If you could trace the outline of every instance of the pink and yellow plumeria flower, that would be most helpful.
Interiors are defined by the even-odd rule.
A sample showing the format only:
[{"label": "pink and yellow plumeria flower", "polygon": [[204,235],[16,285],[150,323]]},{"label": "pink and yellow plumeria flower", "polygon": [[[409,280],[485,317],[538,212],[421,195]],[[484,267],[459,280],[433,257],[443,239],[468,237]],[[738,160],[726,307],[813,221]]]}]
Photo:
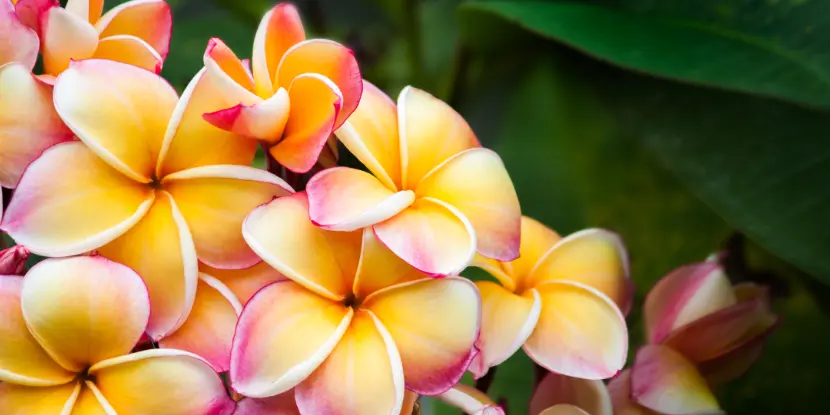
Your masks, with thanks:
[{"label": "pink and yellow plumeria flower", "polygon": [[18,62],[29,70],[33,68],[37,60],[39,49],[39,38],[35,30],[27,26],[19,17],[13,0],[0,0],[0,66],[4,65],[11,62]]},{"label": "pink and yellow plumeria flower", "polygon": [[622,309],[627,311],[631,297],[631,288],[628,279],[627,255],[621,241],[615,234],[599,229],[587,229],[562,238],[539,222],[523,216],[521,256],[512,262],[500,262],[477,255],[472,265],[484,269],[500,282],[477,281],[483,302],[482,331],[478,346],[481,351],[469,369],[478,377],[483,376],[490,368],[501,363],[522,347],[535,362],[553,372],[588,379],[604,379],[615,375],[624,366],[628,344],[628,335]]},{"label": "pink and yellow plumeria flower", "polygon": [[441,394],[459,381],[475,352],[474,344],[479,332],[480,299],[474,285],[461,277],[433,279],[411,267],[385,248],[370,229],[351,232],[331,232],[315,226],[308,218],[308,202],[303,192],[275,200],[252,211],[243,223],[243,234],[250,245],[263,259],[292,281],[275,282],[256,293],[242,312],[233,342],[230,375],[232,388],[242,395],[255,398],[274,396],[295,387],[296,403],[303,414],[329,413],[371,415],[396,415],[401,411],[406,390],[426,395]]},{"label": "pink and yellow plumeria flower", "polygon": [[3,321],[0,328],[0,405],[4,414],[143,415],[196,415],[230,415],[234,408],[220,379],[205,361],[187,352],[161,349],[129,353],[144,331],[151,313],[147,290],[139,276],[127,267],[99,256],[44,260],[32,268],[26,276],[0,276],[0,309]]},{"label": "pink and yellow plumeria flower", "polygon": [[424,272],[433,275],[454,275],[464,269],[477,251],[487,257],[508,261],[519,256],[520,228],[520,207],[513,185],[499,156],[491,150],[481,148],[474,134],[462,117],[446,104],[423,91],[408,86],[400,93],[397,105],[380,90],[366,82],[358,109],[336,133],[339,139],[372,173],[344,167],[326,169],[312,178],[307,185],[311,219],[315,224],[329,230],[346,231],[370,227],[380,241],[405,261]]},{"label": "pink and yellow plumeria flower", "polygon": [[537,386],[530,401],[529,410],[529,415],[614,415],[611,398],[605,384],[599,380],[590,380],[570,377],[550,372]]},{"label": "pink and yellow plumeria flower", "polygon": [[[241,141],[204,123],[190,86],[179,100],[172,87],[156,74],[132,65],[112,61],[91,59],[73,63],[56,81],[54,94],[55,106],[62,119],[81,141],[54,145],[27,168],[0,226],[20,244],[42,256],[70,256],[93,250],[135,269],[147,284],[153,309],[147,334],[157,340],[183,324],[193,304],[198,283],[198,259],[217,268],[244,268],[261,261],[247,246],[240,233],[242,221],[251,208],[292,191],[282,180],[262,170],[246,166],[220,164],[223,157],[230,162],[247,156],[247,149],[223,144]],[[216,165],[202,165],[205,159],[219,161]],[[191,86],[199,84],[198,76]]]},{"label": "pink and yellow plumeria flower", "polygon": [[218,92],[236,104],[228,108],[205,114],[205,119],[214,125],[261,141],[269,147],[271,156],[283,166],[295,172],[305,173],[314,166],[332,132],[342,124],[356,108],[361,97],[362,81],[357,62],[350,50],[338,43],[323,39],[305,40],[305,32],[296,8],[290,4],[278,4],[264,16],[257,31],[253,46],[252,71],[219,39],[212,39],[204,56],[206,70],[217,79]]},{"label": "pink and yellow plumeria flower", "polygon": [[465,414],[472,415],[505,415],[505,411],[493,401],[484,393],[471,386],[463,384],[459,384],[442,394],[437,396],[437,398],[453,406],[462,410]]}]

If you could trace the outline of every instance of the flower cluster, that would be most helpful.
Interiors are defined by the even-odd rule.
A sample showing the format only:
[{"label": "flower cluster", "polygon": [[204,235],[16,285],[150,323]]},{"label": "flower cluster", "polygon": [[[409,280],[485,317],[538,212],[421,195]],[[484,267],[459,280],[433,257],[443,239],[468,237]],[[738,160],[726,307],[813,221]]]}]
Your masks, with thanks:
[{"label": "flower cluster", "polygon": [[[539,386],[531,411],[547,414],[610,414],[611,398],[602,381],[623,370],[629,345],[625,317],[632,299],[628,259],[622,241],[612,232],[593,228],[564,237],[522,214],[513,184],[497,153],[482,147],[466,121],[448,105],[424,91],[407,86],[395,101],[363,78],[352,51],[337,42],[307,38],[296,7],[281,3],[265,14],[255,36],[251,61],[239,59],[220,39],[209,40],[203,66],[180,95],[159,74],[167,55],[173,18],[164,0],[131,0],[104,13],[104,0],[69,0],[64,8],[55,0],[0,0],[0,186],[15,190],[3,213],[0,228],[18,244],[0,253],[0,408],[3,414],[214,415],[313,414],[410,415],[420,395],[436,396],[472,414],[505,413],[483,392],[458,383],[467,370],[479,378],[522,348],[541,367],[552,372]],[[638,352],[634,367],[613,381],[625,405],[668,414],[713,408],[711,400],[662,400],[660,393],[707,398],[704,379],[724,379],[747,367],[774,319],[758,286],[730,286],[714,264],[674,272],[656,287],[646,303],[650,345]],[[364,170],[336,166],[340,143],[364,165]],[[484,269],[496,280],[472,282],[458,275],[470,265]],[[260,145],[267,157],[267,170],[250,166]],[[29,253],[47,257],[22,276]],[[308,183],[285,179],[309,173]],[[39,55],[43,68],[34,73]]]}]

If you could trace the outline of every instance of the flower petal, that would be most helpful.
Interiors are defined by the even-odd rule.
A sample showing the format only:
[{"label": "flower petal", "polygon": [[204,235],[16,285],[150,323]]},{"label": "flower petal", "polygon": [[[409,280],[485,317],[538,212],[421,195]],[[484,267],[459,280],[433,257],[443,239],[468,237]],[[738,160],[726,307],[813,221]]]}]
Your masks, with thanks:
[{"label": "flower petal", "polygon": [[523,216],[521,220],[521,236],[520,257],[508,263],[502,265],[513,278],[520,285],[528,285],[525,284],[533,269],[540,260],[556,243],[562,239],[557,233],[545,225],[529,217]]},{"label": "flower petal", "polygon": [[67,0],[65,9],[69,11],[81,18],[88,21],[93,24],[102,16],[103,10],[104,0]]},{"label": "flower petal", "polygon": [[531,295],[521,296],[511,293],[498,284],[488,281],[479,281],[475,283],[479,290],[482,300],[481,334],[477,343],[480,352],[474,359],[469,370],[478,378],[487,373],[490,368],[500,364],[518,351],[533,331],[538,321],[542,306],[540,296],[535,290],[531,290]]},{"label": "flower petal", "polygon": [[130,268],[99,256],[82,256],[62,259],[48,259],[37,264],[28,272],[24,281],[21,296],[21,305],[24,318],[32,334],[50,355],[67,370],[78,372],[99,361],[129,353],[136,344],[146,328],[150,312],[150,305],[147,290],[141,278]]},{"label": "flower petal", "polygon": [[[29,331],[24,320],[21,307],[21,291],[24,277],[14,276],[0,276],[0,327],[0,336],[3,340],[0,352],[0,388],[9,383],[39,387],[65,384],[74,378],[75,374],[67,371],[57,364],[43,349]],[[0,404],[4,398],[5,394],[0,392]],[[6,408],[5,404],[0,406]]]},{"label": "flower petal", "polygon": [[295,392],[291,390],[281,394],[266,398],[244,398],[239,401],[234,415],[301,415],[297,406],[295,399]]},{"label": "flower petal", "polygon": [[305,32],[297,8],[291,3],[280,3],[267,12],[262,19],[255,35],[252,58],[252,71],[256,86],[257,94],[262,97],[271,96],[276,90],[273,79],[277,73],[277,69],[284,54],[289,48],[305,39]]},{"label": "flower petal", "polygon": [[200,270],[205,274],[214,277],[228,287],[241,304],[246,304],[253,295],[259,290],[273,282],[285,280],[288,279],[278,271],[265,262],[260,262],[252,267],[238,270],[231,270],[217,269],[200,263]]},{"label": "flower petal", "polygon": [[116,169],[136,180],[146,183],[150,182],[165,132],[177,101],[176,92],[163,78],[149,71],[125,63],[96,59],[76,62],[56,80],[54,92],[54,101],[57,112],[75,134],[97,154]]},{"label": "flower petal", "polygon": [[638,350],[631,374],[631,396],[634,401],[647,408],[666,415],[707,414],[721,414],[717,401],[703,378],[693,365],[682,356],[668,347],[657,345],[647,345]]},{"label": "flower petal", "polygon": [[76,413],[72,411],[81,389],[79,382],[67,383],[59,386],[43,387],[22,386],[3,382],[0,386],[0,408],[3,408],[4,414],[19,415],[50,415]]},{"label": "flower petal", "polygon": [[615,415],[659,415],[652,411],[639,405],[631,400],[631,369],[625,369],[608,382],[607,388],[611,399],[614,412]]},{"label": "flower petal", "polygon": [[272,396],[289,390],[307,378],[329,355],[346,332],[353,315],[353,309],[318,295],[291,281],[284,281],[272,284],[261,290],[248,302],[240,317],[233,343],[231,358],[230,376],[233,389],[243,395],[256,398]]},{"label": "flower petal", "polygon": [[736,300],[730,282],[719,265],[711,262],[704,262],[680,267],[672,271],[655,284],[646,297],[644,305],[644,316],[648,341],[652,343],[658,343],[663,341],[670,335],[671,331],[707,315],[735,304]]},{"label": "flower petal", "polygon": [[479,254],[476,254],[471,262],[469,266],[479,268],[485,271],[495,279],[508,291],[513,292],[516,290],[516,282],[513,276],[508,263],[503,263],[497,260],[485,257]]},{"label": "flower petal", "polygon": [[248,103],[261,101],[260,98],[253,94],[254,86],[253,79],[246,66],[226,44],[221,39],[215,38],[211,38],[208,43],[203,59],[206,69],[217,81],[216,85],[229,97],[238,97],[242,101]]},{"label": "flower petal", "polygon": [[282,165],[292,171],[299,173],[306,173],[315,165],[320,155],[335,127],[335,122],[341,109],[343,98],[339,89],[327,78],[317,74],[309,73],[299,75],[293,79],[288,90],[291,110],[285,129],[283,140],[269,150],[271,155]]},{"label": "flower petal", "polygon": [[512,183],[500,158],[496,153],[488,149],[474,148],[453,156],[423,178],[416,188],[417,197],[430,197],[443,201],[459,210],[469,220],[476,232],[478,250],[482,255],[502,261],[512,261],[519,256],[521,221],[521,212],[518,198]]},{"label": "flower petal", "polygon": [[15,7],[12,1],[8,0],[2,0],[0,3],[0,66],[12,62],[18,62],[31,71],[36,62],[39,49],[39,39],[37,33],[31,28],[26,26],[20,19],[15,12]]},{"label": "flower petal", "polygon": [[402,188],[401,179],[401,150],[398,135],[397,109],[395,103],[383,92],[364,79],[362,97],[356,110],[336,132],[337,136],[351,153],[362,163],[387,187],[391,189],[398,189]]},{"label": "flower petal", "polygon": [[529,409],[531,414],[537,414],[555,405],[565,404],[580,408],[590,415],[614,415],[611,398],[605,385],[601,380],[591,380],[569,377],[554,373],[548,373],[542,381],[538,384],[530,402]]},{"label": "flower petal", "polygon": [[415,188],[424,176],[449,158],[467,149],[481,146],[466,121],[447,104],[424,91],[411,87],[405,87],[398,96],[398,124],[402,158],[402,182],[404,188]]},{"label": "flower petal", "polygon": [[184,324],[172,334],[160,340],[159,345],[164,348],[178,349],[194,353],[205,359],[218,372],[224,372],[229,371],[230,351],[235,328],[242,306],[229,288],[213,277],[201,273],[193,307]]},{"label": "flower petal", "polygon": [[116,238],[134,226],[150,208],[153,200],[153,191],[148,187],[130,180],[109,166],[80,142],[67,142],[49,148],[27,168],[3,218],[1,227],[20,244],[25,246],[34,253],[46,256],[67,256],[83,253],[97,248]]},{"label": "flower petal", "polygon": [[379,290],[399,284],[429,277],[401,259],[382,244],[377,238],[371,228],[366,228],[362,231],[363,239],[360,260],[356,274],[353,291],[358,298],[363,298]]},{"label": "flower petal", "polygon": [[163,0],[132,0],[123,3],[111,9],[96,22],[94,22],[96,28],[102,38],[115,35],[129,35],[137,37],[148,43],[163,59],[167,57],[172,27],[172,15],[169,5]]},{"label": "flower petal", "polygon": [[153,339],[158,339],[171,332],[183,324],[193,305],[198,279],[198,266],[195,251],[190,233],[184,220],[172,197],[167,192],[159,191],[153,206],[144,218],[134,227],[117,239],[99,249],[101,255],[131,267],[139,274],[146,284],[150,296],[151,312],[147,332]]},{"label": "flower petal", "polygon": [[715,386],[721,385],[733,380],[741,376],[755,363],[762,353],[767,335],[771,333],[777,325],[777,319],[766,331],[747,342],[713,359],[698,364],[698,369],[710,385]]},{"label": "flower petal", "polygon": [[216,127],[239,135],[272,143],[276,142],[282,137],[286,122],[289,118],[290,102],[288,92],[281,88],[276,94],[266,100],[249,105],[241,103],[229,108],[209,113],[203,115],[204,120]]},{"label": "flower petal", "polygon": [[162,186],[167,190],[176,202],[191,231],[199,259],[203,262],[214,267],[225,268],[247,268],[261,261],[248,246],[243,239],[241,231],[244,218],[252,209],[277,197],[292,193],[293,189],[280,178],[263,170],[246,166],[217,165],[199,167],[175,173],[166,177],[162,182]]},{"label": "flower petal", "polygon": [[600,291],[616,303],[622,309],[626,309],[630,301],[628,277],[629,273],[627,254],[621,240],[616,234],[600,229],[586,229],[572,234],[560,240],[543,256],[532,270],[524,285],[529,288],[551,281],[567,281],[576,282],[590,286]]},{"label": "flower petal", "polygon": [[409,207],[391,218],[374,226],[374,230],[380,241],[407,262],[423,272],[433,275],[455,275],[465,269],[474,256],[476,248],[475,232],[464,216],[453,207],[432,198],[421,198]]},{"label": "flower petal", "polygon": [[41,18],[41,42],[44,72],[56,76],[69,67],[71,60],[79,60],[91,57],[97,48],[99,37],[94,27],[87,21],[60,7],[52,7],[45,11]]},{"label": "flower petal", "polygon": [[450,277],[442,279],[424,279],[394,286],[371,295],[364,300],[363,307],[373,312],[388,330],[399,351],[404,371],[407,389],[423,395],[433,395],[445,392],[459,381],[476,352],[474,345],[479,333],[481,302],[478,292],[470,281],[459,277]]},{"label": "flower petal", "polygon": [[296,388],[297,404],[301,412],[312,414],[373,415],[399,415],[402,406],[404,391],[404,375],[399,354],[389,333],[371,312],[360,309],[355,315],[348,329],[336,347],[319,368]]},{"label": "flower petal", "polygon": [[550,371],[569,376],[591,379],[600,379],[609,378],[621,370],[625,362],[628,344],[628,337],[624,317],[613,301],[593,287],[570,281],[552,281],[536,287],[541,297],[542,309],[536,328],[525,343],[524,349],[533,360]]},{"label": "flower petal", "polygon": [[214,415],[229,415],[233,412],[235,404],[228,396],[220,378],[205,361],[190,353],[168,349],[155,349],[135,353],[102,362],[90,368],[90,374],[95,375],[95,384],[114,410],[121,414],[155,414],[176,415],[209,414]]},{"label": "flower petal", "polygon": [[91,58],[111,60],[126,63],[148,70],[157,74],[161,72],[163,64],[163,60],[159,54],[147,43],[143,40],[137,37],[129,35],[113,35],[100,40],[97,49]]},{"label": "flower petal", "polygon": [[347,231],[355,230],[382,222],[398,214],[412,204],[415,199],[414,192],[406,190],[395,193],[387,188],[377,179],[368,173],[348,167],[334,167],[323,171],[312,177],[307,186],[310,218],[316,225],[328,230]]},{"label": "flower petal", "polygon": [[465,414],[488,415],[504,415],[504,411],[493,402],[487,395],[471,386],[463,384],[458,384],[445,392],[437,396],[437,398],[453,406],[462,410]]},{"label": "flower petal", "polygon": [[71,415],[114,415],[115,412],[107,401],[101,394],[97,387],[91,381],[84,381],[80,388],[80,392],[74,405],[71,409]]},{"label": "flower petal", "polygon": [[332,81],[341,94],[342,103],[339,107],[333,129],[339,128],[356,109],[361,98],[363,87],[362,79],[356,59],[352,51],[337,42],[325,39],[314,39],[300,42],[294,45],[286,51],[279,64],[275,86],[288,88],[299,75],[309,73],[318,74]]},{"label": "flower petal", "polygon": [[15,188],[25,168],[48,147],[61,142],[71,140],[73,135],[60,119],[54,109],[52,101],[52,87],[38,80],[23,64],[17,63],[0,66],[0,88],[3,92],[0,96],[0,177],[0,185],[7,188]]},{"label": "flower petal", "polygon": [[567,404],[558,404],[547,409],[539,413],[539,415],[593,415],[580,408],[576,406]]},{"label": "flower petal", "polygon": [[308,218],[308,202],[304,193],[298,193],[293,195],[280,198],[257,208],[250,213],[243,224],[243,236],[251,247],[262,259],[287,277],[310,290],[335,301],[342,300],[350,293],[360,254],[361,232],[330,232],[314,226]]}]

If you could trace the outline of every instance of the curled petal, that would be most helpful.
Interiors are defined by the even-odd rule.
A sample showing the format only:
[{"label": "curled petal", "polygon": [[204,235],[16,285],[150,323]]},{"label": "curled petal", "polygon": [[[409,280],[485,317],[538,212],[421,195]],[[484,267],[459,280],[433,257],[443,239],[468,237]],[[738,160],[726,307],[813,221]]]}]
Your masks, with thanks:
[{"label": "curled petal", "polygon": [[77,382],[70,382],[60,386],[42,387],[21,386],[16,384],[2,382],[0,386],[0,405],[6,414],[39,415],[68,414],[72,412],[81,390],[81,385]]},{"label": "curled petal", "polygon": [[529,408],[531,414],[540,414],[547,408],[564,404],[580,408],[590,415],[614,415],[610,394],[601,380],[590,380],[570,377],[550,372],[538,385],[531,399]]},{"label": "curled petal", "polygon": [[36,62],[39,49],[39,39],[37,33],[32,28],[27,26],[16,13],[14,2],[10,0],[2,0],[0,3],[0,66],[4,65],[11,62],[18,62],[31,71]]},{"label": "curled petal", "polygon": [[234,415],[301,415],[297,406],[295,399],[295,392],[292,390],[267,398],[244,398],[238,402]]},{"label": "curled petal", "polygon": [[305,32],[296,7],[289,3],[280,3],[266,13],[259,24],[254,41],[252,60],[252,71],[256,86],[256,91],[259,96],[264,97],[270,96],[278,89],[273,82],[281,59],[289,48],[305,39]]},{"label": "curled petal", "polygon": [[21,245],[16,245],[0,251],[0,275],[24,275],[27,261],[30,255],[30,253],[28,249]]},{"label": "curled petal", "polygon": [[213,38],[209,40],[203,59],[206,69],[216,80],[216,84],[226,96],[238,99],[242,102],[251,103],[261,101],[253,92],[254,86],[253,79],[245,63],[239,59],[233,51],[223,42],[217,38]]},{"label": "curled petal", "polygon": [[161,72],[163,64],[163,60],[159,54],[147,43],[143,40],[134,36],[126,35],[115,35],[101,39],[95,52],[91,58],[111,60],[130,64],[142,68],[157,74]]},{"label": "curled petal", "polygon": [[[60,6],[59,0],[13,0],[1,2],[0,7],[5,13],[9,5],[13,5],[13,10],[22,24],[34,30],[32,38],[25,38],[24,42],[15,46],[23,46],[20,51],[29,51],[34,48],[36,56],[38,41],[35,41],[36,33],[41,33],[41,16],[51,8]],[[7,33],[19,36],[18,27],[12,21],[11,28],[7,31],[0,30],[0,33]],[[18,59],[12,59],[19,62],[28,62],[28,60]],[[14,46],[14,43],[9,44]]]},{"label": "curled petal", "polygon": [[44,72],[56,76],[69,67],[70,61],[84,59],[91,57],[97,48],[99,37],[93,26],[85,20],[60,7],[52,7],[43,13],[41,17],[41,41]]},{"label": "curled petal", "polygon": [[94,23],[97,30],[102,38],[115,35],[129,35],[137,37],[148,43],[163,59],[167,57],[172,27],[172,15],[169,5],[163,0],[131,0],[118,5],[110,10]]},{"label": "curled petal", "polygon": [[487,395],[469,385],[459,384],[437,396],[437,398],[455,407],[461,409],[465,414],[484,415],[504,415],[504,410],[497,406]]},{"label": "curled petal", "polygon": [[237,270],[226,270],[213,268],[203,264],[200,265],[200,269],[203,273],[216,278],[229,288],[234,295],[243,305],[247,303],[252,296],[259,290],[273,282],[285,280],[287,278],[265,262],[261,262],[251,267]]},{"label": "curled petal", "polygon": [[241,103],[229,108],[209,113],[203,115],[205,121],[220,129],[251,138],[273,143],[279,141],[283,134],[286,122],[289,118],[290,102],[288,92],[281,88],[276,94],[265,100],[249,105]]},{"label": "curled petal", "polygon": [[698,364],[698,368],[709,384],[715,386],[724,384],[737,378],[744,374],[755,362],[760,356],[763,350],[766,337],[773,331],[777,324],[772,324],[765,332],[749,341],[715,358],[702,363]]},{"label": "curled petal", "polygon": [[399,284],[429,277],[401,259],[382,244],[377,238],[371,228],[366,228],[362,231],[363,239],[360,259],[354,283],[353,293],[359,298],[363,298],[379,290]]}]

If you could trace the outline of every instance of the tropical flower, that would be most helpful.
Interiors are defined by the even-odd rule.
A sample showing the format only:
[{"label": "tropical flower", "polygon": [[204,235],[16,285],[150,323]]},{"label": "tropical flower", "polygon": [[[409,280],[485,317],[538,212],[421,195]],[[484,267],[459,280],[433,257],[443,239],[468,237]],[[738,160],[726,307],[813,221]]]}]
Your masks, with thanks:
[{"label": "tropical flower", "polygon": [[484,393],[471,386],[463,384],[458,384],[451,389],[436,397],[437,398],[462,410],[465,414],[472,415],[504,415],[505,411],[493,401]]},{"label": "tropical flower", "polygon": [[327,230],[347,231],[370,226],[379,240],[405,261],[424,272],[433,275],[454,275],[466,267],[477,250],[484,256],[506,261],[515,259],[519,253],[520,227],[520,207],[514,188],[498,155],[480,146],[474,134],[462,117],[446,104],[423,91],[408,86],[400,93],[397,105],[376,87],[364,81],[364,93],[358,108],[336,134],[344,144],[373,174],[346,167],[326,169],[312,178],[307,185],[311,220]]},{"label": "tropical flower", "polygon": [[207,71],[221,81],[217,83],[220,93],[234,104],[221,110],[205,114],[204,118],[215,126],[259,140],[266,144],[272,157],[287,169],[304,174],[314,166],[332,132],[342,124],[356,108],[361,97],[362,85],[359,67],[351,51],[338,43],[323,39],[305,40],[305,32],[296,8],[292,5],[283,3],[276,6],[264,16],[255,36],[252,59],[252,71],[220,39],[211,39],[203,60]]},{"label": "tropical flower", "polygon": [[18,62],[29,70],[33,68],[36,62],[39,49],[39,39],[36,31],[28,27],[20,20],[16,10],[13,0],[0,0],[0,66],[4,65],[11,62]]},{"label": "tropical flower", "polygon": [[[229,163],[252,158],[248,148],[234,146],[241,140],[203,123],[196,99],[202,77],[198,75],[179,100],[174,90],[158,75],[134,66],[113,61],[90,59],[73,63],[56,81],[54,95],[55,106],[62,119],[81,140],[52,146],[28,167],[0,225],[16,241],[36,254],[47,256],[70,256],[94,250],[107,257],[134,268],[148,285],[152,306],[148,334],[156,340],[172,332],[184,322],[193,304],[198,283],[198,260],[218,268],[244,268],[261,261],[246,245],[239,230],[246,214],[254,207],[292,190],[282,181],[265,171],[246,166],[222,165],[223,160]],[[206,160],[220,162],[215,165],[203,165]]]},{"label": "tropical flower", "polygon": [[614,415],[611,398],[605,384],[599,380],[590,380],[570,377],[550,372],[537,386],[532,396],[529,407],[529,415]]},{"label": "tropical flower", "polygon": [[523,216],[521,256],[512,262],[500,262],[477,255],[472,264],[488,272],[500,282],[482,281],[476,283],[481,293],[483,304],[481,337],[478,344],[481,351],[469,369],[478,377],[483,376],[489,368],[501,363],[522,347],[534,361],[550,371],[569,376],[591,379],[604,379],[614,375],[624,366],[628,344],[628,336],[622,309],[627,311],[631,297],[626,253],[622,243],[615,234],[599,229],[584,230],[562,238],[539,222]]},{"label": "tropical flower", "polygon": [[308,219],[308,202],[304,192],[275,200],[252,211],[243,223],[243,235],[256,253],[290,280],[273,283],[259,291],[249,302],[241,314],[233,343],[230,372],[231,386],[242,395],[255,398],[274,396],[294,388],[299,411],[309,414],[328,413],[374,415],[399,414],[403,405],[406,390],[425,395],[441,394],[459,381],[475,352],[474,345],[479,329],[480,300],[473,283],[458,276],[435,280],[407,265],[384,247],[369,229],[352,232],[332,232],[317,227]]},{"label": "tropical flower", "polygon": [[147,325],[150,309],[147,290],[139,276],[127,267],[98,256],[86,256],[61,259],[48,259],[34,266],[26,276],[0,276],[0,313],[3,319],[0,330],[0,406],[6,414],[71,414],[190,415],[197,414],[230,415],[234,408],[220,379],[207,363],[197,356],[182,351],[157,349],[130,353]]}]

